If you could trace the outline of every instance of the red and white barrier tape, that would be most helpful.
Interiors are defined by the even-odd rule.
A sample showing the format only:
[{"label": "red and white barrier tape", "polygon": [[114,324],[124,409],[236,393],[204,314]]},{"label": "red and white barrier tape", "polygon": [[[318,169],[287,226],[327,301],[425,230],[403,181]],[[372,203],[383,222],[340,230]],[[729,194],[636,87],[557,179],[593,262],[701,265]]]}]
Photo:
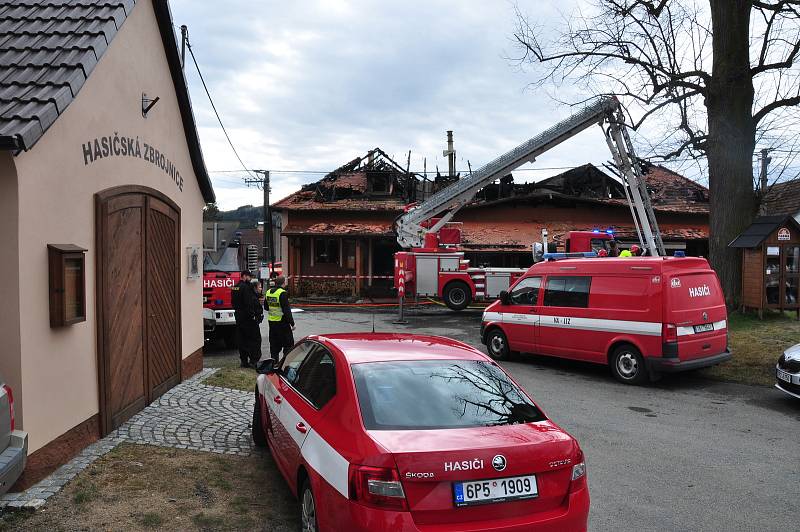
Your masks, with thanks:
[{"label": "red and white barrier tape", "polygon": [[360,276],[350,275],[296,275],[292,276],[288,276],[287,279],[371,279],[394,279],[394,276],[379,276],[375,275],[371,276],[365,275]]}]

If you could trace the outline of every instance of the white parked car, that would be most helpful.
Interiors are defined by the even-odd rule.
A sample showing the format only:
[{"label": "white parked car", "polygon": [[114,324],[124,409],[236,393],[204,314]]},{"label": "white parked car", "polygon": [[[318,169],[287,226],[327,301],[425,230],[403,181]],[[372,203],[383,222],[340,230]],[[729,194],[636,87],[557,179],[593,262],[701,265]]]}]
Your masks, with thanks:
[{"label": "white parked car", "polygon": [[780,390],[799,399],[800,397],[800,344],[797,344],[784,351],[778,361],[776,368],[776,372],[777,382],[775,386]]}]

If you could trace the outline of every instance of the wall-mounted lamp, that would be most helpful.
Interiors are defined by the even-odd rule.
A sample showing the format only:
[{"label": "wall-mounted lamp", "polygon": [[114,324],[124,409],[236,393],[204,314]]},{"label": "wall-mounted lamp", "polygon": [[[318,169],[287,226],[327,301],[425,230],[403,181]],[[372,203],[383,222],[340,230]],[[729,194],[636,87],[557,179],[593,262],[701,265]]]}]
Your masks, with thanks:
[{"label": "wall-mounted lamp", "polygon": [[156,97],[153,99],[147,98],[146,93],[142,93],[142,115],[145,119],[147,117],[147,113],[151,110],[160,99],[160,97]]}]

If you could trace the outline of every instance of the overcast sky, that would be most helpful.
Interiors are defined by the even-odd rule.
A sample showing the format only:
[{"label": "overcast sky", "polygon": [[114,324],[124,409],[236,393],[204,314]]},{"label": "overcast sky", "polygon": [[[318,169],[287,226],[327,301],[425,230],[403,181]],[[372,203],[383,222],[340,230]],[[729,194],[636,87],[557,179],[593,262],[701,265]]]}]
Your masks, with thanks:
[{"label": "overcast sky", "polygon": [[[187,24],[194,53],[228,132],[248,168],[272,170],[273,202],[295,191],[303,184],[318,180],[323,174],[299,173],[305,171],[327,172],[378,146],[404,165],[411,149],[411,169],[421,171],[426,156],[428,171],[447,170],[443,155],[446,129],[454,130],[459,169],[476,168],[570,114],[570,109],[554,100],[555,94],[567,101],[579,101],[584,94],[564,94],[565,88],[530,89],[535,73],[521,70],[511,58],[516,52],[511,41],[515,19],[511,1],[462,0],[458,2],[438,0],[370,1],[307,0],[303,2],[235,0],[172,0],[174,24]],[[247,204],[261,204],[262,192],[243,186],[244,172],[224,137],[194,69],[187,59],[186,71],[206,164],[212,178],[221,210]],[[545,168],[537,172],[515,172],[518,181],[558,174],[556,168],[607,161],[609,155],[599,127],[590,129],[525,168]],[[571,9],[572,0],[522,0],[519,6],[547,25]]]}]

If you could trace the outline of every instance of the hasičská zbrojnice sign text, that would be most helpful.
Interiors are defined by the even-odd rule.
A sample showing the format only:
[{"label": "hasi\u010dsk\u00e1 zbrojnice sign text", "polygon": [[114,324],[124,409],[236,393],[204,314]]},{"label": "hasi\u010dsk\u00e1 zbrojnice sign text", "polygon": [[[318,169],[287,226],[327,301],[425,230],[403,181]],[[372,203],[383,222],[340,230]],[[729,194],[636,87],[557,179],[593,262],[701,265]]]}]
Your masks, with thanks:
[{"label": "hasi\u010dsk\u00e1 zbrojnice sign text", "polygon": [[183,186],[183,178],[173,163],[161,152],[137,136],[133,137],[120,136],[116,131],[113,136],[105,136],[93,139],[82,145],[84,164],[87,165],[101,159],[109,157],[130,157],[139,158],[151,163],[164,172],[176,185],[182,192]]}]

